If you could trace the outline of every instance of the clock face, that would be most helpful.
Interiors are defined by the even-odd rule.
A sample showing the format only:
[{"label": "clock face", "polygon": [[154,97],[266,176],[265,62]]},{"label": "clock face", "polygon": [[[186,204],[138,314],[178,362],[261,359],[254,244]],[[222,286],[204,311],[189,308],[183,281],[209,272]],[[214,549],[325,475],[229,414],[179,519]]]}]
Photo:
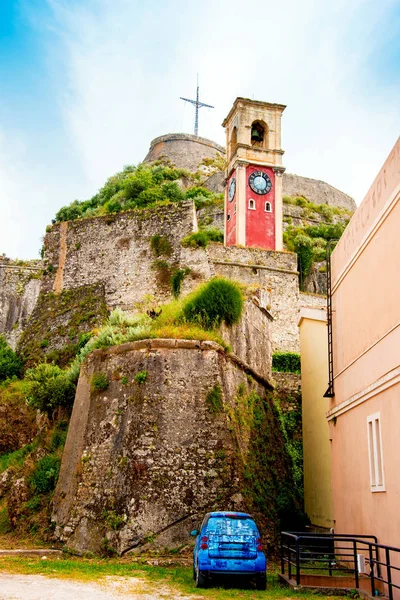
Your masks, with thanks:
[{"label": "clock face", "polygon": [[229,201],[232,201],[235,195],[236,185],[236,179],[233,177],[230,182],[229,186],[228,195]]},{"label": "clock face", "polygon": [[262,195],[266,194],[270,191],[272,187],[272,183],[268,175],[261,171],[254,171],[250,176],[248,181],[249,185],[253,192],[258,193],[256,194]]}]

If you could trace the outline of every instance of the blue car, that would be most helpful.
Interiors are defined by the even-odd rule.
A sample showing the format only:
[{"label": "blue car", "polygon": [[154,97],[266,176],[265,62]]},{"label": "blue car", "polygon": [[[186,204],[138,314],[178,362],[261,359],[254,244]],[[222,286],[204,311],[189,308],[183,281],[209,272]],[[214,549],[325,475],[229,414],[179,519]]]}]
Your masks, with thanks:
[{"label": "blue car", "polygon": [[219,575],[247,577],[255,582],[257,590],[266,590],[266,560],[259,531],[253,519],[249,514],[238,512],[210,512],[204,518],[200,530],[192,530],[191,535],[196,536],[193,558],[193,576],[197,587],[206,587],[212,577]]}]

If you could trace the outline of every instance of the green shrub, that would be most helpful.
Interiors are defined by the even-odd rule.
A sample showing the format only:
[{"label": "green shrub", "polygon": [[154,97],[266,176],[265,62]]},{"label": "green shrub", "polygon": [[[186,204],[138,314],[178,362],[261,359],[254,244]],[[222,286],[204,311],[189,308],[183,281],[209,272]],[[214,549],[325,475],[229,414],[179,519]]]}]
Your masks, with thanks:
[{"label": "green shrub", "polygon": [[108,388],[109,384],[109,383],[108,379],[106,375],[102,373],[94,373],[91,379],[91,388],[92,392],[102,391]]},{"label": "green shrub", "polygon": [[56,450],[60,447],[64,447],[68,431],[68,422],[61,422],[55,430],[53,431],[50,443],[50,447],[52,451]]},{"label": "green shrub", "polygon": [[58,406],[72,407],[74,401],[76,386],[66,372],[56,365],[41,363],[37,367],[30,369],[26,372],[26,379],[33,382],[27,400],[31,406],[49,414]]},{"label": "green shrub", "polygon": [[58,479],[61,462],[61,460],[58,456],[52,455],[48,455],[39,460],[34,471],[28,479],[28,483],[35,494],[44,494],[53,491],[56,485]]},{"label": "green shrub", "polygon": [[193,199],[198,197],[201,196],[205,198],[212,198],[213,194],[211,191],[203,187],[199,186],[195,186],[190,188],[186,191],[186,198],[189,199]]},{"label": "green shrub", "polygon": [[138,208],[142,208],[164,200],[175,202],[185,200],[185,195],[177,183],[179,177],[191,175],[182,169],[175,169],[167,165],[155,164],[151,165],[142,163],[136,167],[130,165],[108,179],[105,184],[91,199],[80,202],[76,200],[68,206],[60,209],[56,215],[56,221],[63,221],[92,216],[100,215]]},{"label": "green shrub", "polygon": [[113,510],[108,510],[110,511],[105,511],[103,512],[103,516],[107,526],[114,530],[117,530],[121,528],[125,522],[125,519],[123,515],[119,515]]},{"label": "green shrub", "polygon": [[275,371],[295,373],[301,373],[301,366],[300,355],[296,353],[290,352],[277,352],[273,353],[272,360],[272,370]]},{"label": "green shrub", "polygon": [[144,370],[137,373],[134,378],[135,382],[139,383],[137,384],[141,384],[143,383],[147,380],[148,372],[145,370]]},{"label": "green shrub", "polygon": [[207,329],[211,329],[219,326],[223,321],[229,326],[239,321],[243,307],[243,299],[241,291],[235,283],[226,279],[216,277],[205,284],[188,297],[183,306],[183,313],[187,321],[200,324]]},{"label": "green shrub", "polygon": [[301,197],[296,197],[295,200],[296,205],[298,206],[305,207],[307,204],[307,200],[305,198]]},{"label": "green shrub", "polygon": [[165,236],[160,236],[158,233],[151,237],[150,243],[151,247],[156,257],[158,257],[161,255],[170,256],[172,252],[172,247],[167,237]]},{"label": "green shrub", "polygon": [[4,381],[6,379],[11,378],[15,376],[19,377],[23,366],[22,362],[18,355],[13,351],[6,341],[4,337],[0,335],[0,381]]},{"label": "green shrub", "polygon": [[313,241],[308,235],[298,234],[294,240],[294,248],[298,256],[298,267],[302,281],[310,272],[312,263],[314,259],[313,246]]},{"label": "green shrub", "polygon": [[210,241],[217,242],[223,242],[224,237],[222,232],[215,228],[209,228],[195,232],[187,236],[182,240],[181,244],[185,247],[199,248],[200,247],[206,247]]}]

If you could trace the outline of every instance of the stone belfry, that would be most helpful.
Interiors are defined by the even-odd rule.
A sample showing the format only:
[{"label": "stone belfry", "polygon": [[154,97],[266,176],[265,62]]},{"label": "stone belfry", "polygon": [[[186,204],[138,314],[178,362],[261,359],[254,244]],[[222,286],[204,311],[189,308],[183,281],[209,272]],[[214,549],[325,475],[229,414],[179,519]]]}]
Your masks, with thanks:
[{"label": "stone belfry", "polygon": [[222,124],[226,130],[226,155],[227,163],[226,170],[225,215],[225,245],[240,245],[250,247],[259,247],[271,250],[282,250],[282,176],[285,169],[282,165],[282,156],[284,152],[281,148],[281,117],[286,106],[247,99],[238,97],[235,101],[228,115]]}]

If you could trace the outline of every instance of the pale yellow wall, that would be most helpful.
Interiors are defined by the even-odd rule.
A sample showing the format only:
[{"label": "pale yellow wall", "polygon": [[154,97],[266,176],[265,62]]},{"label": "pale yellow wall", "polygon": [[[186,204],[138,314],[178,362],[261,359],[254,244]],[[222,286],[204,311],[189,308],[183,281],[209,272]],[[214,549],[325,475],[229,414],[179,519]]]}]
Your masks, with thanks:
[{"label": "pale yellow wall", "polygon": [[328,528],[334,527],[332,501],[329,428],[325,415],[328,409],[328,400],[323,397],[328,385],[328,360],[326,314],[326,310],[306,308],[301,310],[299,323],[301,355],[302,407],[303,437],[304,465],[304,484],[305,510],[313,525]]}]

